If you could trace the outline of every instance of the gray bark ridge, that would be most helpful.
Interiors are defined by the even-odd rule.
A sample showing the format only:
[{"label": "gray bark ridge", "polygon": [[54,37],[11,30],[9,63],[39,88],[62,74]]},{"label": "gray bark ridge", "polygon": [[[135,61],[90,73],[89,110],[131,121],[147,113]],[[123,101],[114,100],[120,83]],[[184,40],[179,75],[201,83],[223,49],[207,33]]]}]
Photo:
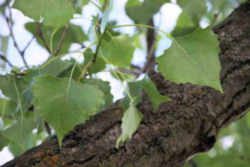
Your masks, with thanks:
[{"label": "gray bark ridge", "polygon": [[223,22],[215,27],[214,32],[218,35],[221,50],[220,55],[222,70],[220,75],[224,93],[222,94],[215,90],[207,87],[197,86],[190,84],[175,84],[164,80],[162,76],[156,72],[150,72],[150,76],[156,85],[161,94],[165,94],[171,97],[172,101],[161,104],[157,112],[153,112],[152,106],[145,96],[142,102],[138,105],[138,109],[144,114],[144,119],[137,132],[129,142],[123,144],[116,150],[115,143],[121,131],[120,129],[122,110],[117,103],[94,117],[84,125],[79,125],[64,138],[61,151],[58,147],[56,137],[50,138],[39,146],[28,151],[22,155],[2,166],[3,167],[107,167],[181,167],[192,156],[197,153],[207,151],[212,148],[216,140],[216,137],[220,129],[245,115],[250,106],[250,2],[247,2],[238,8]]}]

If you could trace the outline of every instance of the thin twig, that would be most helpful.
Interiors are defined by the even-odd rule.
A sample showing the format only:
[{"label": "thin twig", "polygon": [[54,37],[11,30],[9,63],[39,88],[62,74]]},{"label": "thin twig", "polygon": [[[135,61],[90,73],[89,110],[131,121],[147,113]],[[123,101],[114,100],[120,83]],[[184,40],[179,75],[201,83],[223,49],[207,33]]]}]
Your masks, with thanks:
[{"label": "thin twig", "polygon": [[23,50],[24,54],[25,54],[26,51],[29,47],[35,38],[33,35],[32,37],[28,43],[26,45]]},{"label": "thin twig", "polygon": [[[155,60],[155,30],[153,29],[148,29],[147,34],[147,51],[148,49],[147,53],[146,62],[141,72],[144,73],[148,72],[148,71],[152,70],[153,66],[154,68]],[[153,27],[154,26],[153,24],[153,20],[152,18],[149,22],[149,25]]]},{"label": "thin twig", "polygon": [[13,65],[4,55],[0,54],[0,59],[7,63],[10,67],[15,67]]},{"label": "thin twig", "polygon": [[9,17],[5,14],[4,13],[4,17],[7,23],[8,28],[10,32],[10,35],[13,41],[14,45],[14,46],[17,50],[20,55],[23,62],[26,68],[29,69],[29,66],[25,58],[25,50],[21,50],[14,35],[13,28],[13,23],[12,14],[10,6],[8,6],[9,16]]},{"label": "thin twig", "polygon": [[59,42],[57,46],[57,48],[55,52],[54,56],[57,56],[59,53],[61,51],[64,39],[66,36],[69,30],[70,26],[68,24],[64,29],[64,30],[61,37]]},{"label": "thin twig", "polygon": [[45,121],[44,123],[45,129],[49,136],[52,136],[52,132],[51,128],[48,123],[48,122]]},{"label": "thin twig", "polygon": [[96,50],[92,60],[93,65],[96,61],[100,48],[103,38],[104,35],[103,34],[100,38],[99,42],[98,42]]},{"label": "thin twig", "polygon": [[37,25],[37,31],[38,35],[42,41],[47,51],[51,54],[51,50],[45,39],[43,35],[42,29],[41,26],[42,28],[42,23],[37,23],[38,27]]}]

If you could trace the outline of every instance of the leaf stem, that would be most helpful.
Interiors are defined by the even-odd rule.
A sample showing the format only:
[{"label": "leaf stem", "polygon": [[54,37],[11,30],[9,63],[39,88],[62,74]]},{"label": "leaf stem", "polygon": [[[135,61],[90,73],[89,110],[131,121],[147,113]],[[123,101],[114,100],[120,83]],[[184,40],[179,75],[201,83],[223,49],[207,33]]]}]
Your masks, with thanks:
[{"label": "leaf stem", "polygon": [[[124,79],[122,75],[121,75],[122,73],[118,68],[117,71],[113,71],[113,73],[115,76],[115,77],[119,79],[122,85],[124,91],[128,96],[132,104],[134,101],[134,99],[130,93],[126,88],[126,87],[123,82],[120,78],[118,73],[120,73],[121,77],[123,78],[121,79]],[[108,64],[112,64],[113,63],[109,62],[109,60],[104,57],[102,51],[101,52],[101,56],[106,63]],[[118,71],[120,72],[117,72]]]},{"label": "leaf stem", "polygon": [[61,50],[62,48],[63,42],[69,30],[70,26],[69,24],[67,25],[65,26],[67,27],[65,27],[59,42],[57,46],[57,48],[54,54],[54,56],[57,56]]},{"label": "leaf stem", "polygon": [[130,27],[138,27],[152,29],[162,33],[166,35],[167,37],[172,39],[173,38],[172,35],[160,29],[149,25],[141,24],[125,24],[121,25],[117,25],[113,27],[115,28]]},{"label": "leaf stem", "polygon": [[[52,57],[47,60],[48,61],[44,63],[40,68],[40,70],[43,69],[51,63],[64,56],[65,55],[59,55],[61,56]],[[80,51],[78,52],[83,54],[86,50],[90,48],[97,43],[95,42],[94,42],[90,44],[85,48],[84,49],[83,51]]]}]

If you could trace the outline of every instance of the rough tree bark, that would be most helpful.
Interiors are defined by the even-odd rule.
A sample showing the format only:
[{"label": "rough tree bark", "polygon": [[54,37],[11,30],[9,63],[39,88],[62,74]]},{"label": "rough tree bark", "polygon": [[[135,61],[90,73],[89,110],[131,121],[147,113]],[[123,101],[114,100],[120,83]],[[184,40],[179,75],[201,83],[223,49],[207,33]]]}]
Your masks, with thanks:
[{"label": "rough tree bark", "polygon": [[222,66],[221,77],[224,93],[222,94],[215,90],[207,87],[197,86],[190,84],[175,84],[165,80],[159,73],[151,71],[150,76],[155,83],[162,94],[166,94],[172,98],[172,101],[161,104],[158,111],[154,113],[150,103],[145,97],[142,103],[138,105],[139,110],[144,114],[144,119],[137,132],[129,142],[121,145],[119,149],[115,149],[115,143],[117,138],[120,134],[120,123],[122,111],[117,102],[105,110],[83,125],[78,126],[64,138],[61,151],[58,147],[56,137],[50,138],[39,146],[28,151],[22,155],[2,166],[3,167],[92,167],[164,167],[180,167],[193,155],[197,153],[206,151],[213,147],[219,130],[234,121],[245,115],[250,106],[250,2],[247,2],[234,11],[224,22],[214,28],[219,38],[221,51],[220,58]]}]

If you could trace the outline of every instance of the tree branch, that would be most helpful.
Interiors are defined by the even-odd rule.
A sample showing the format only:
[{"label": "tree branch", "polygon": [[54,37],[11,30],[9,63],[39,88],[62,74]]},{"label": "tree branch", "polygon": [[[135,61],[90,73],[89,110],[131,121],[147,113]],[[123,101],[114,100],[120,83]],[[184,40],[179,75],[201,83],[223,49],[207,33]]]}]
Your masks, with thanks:
[{"label": "tree branch", "polygon": [[12,63],[5,57],[7,56],[5,56],[0,53],[0,59],[7,63],[10,67],[14,67]]},{"label": "tree branch", "polygon": [[64,138],[61,150],[58,147],[56,137],[50,138],[39,146],[28,151],[19,157],[2,166],[3,167],[29,167],[33,166],[48,167],[60,166],[63,167],[69,166],[78,167],[98,167],[102,166],[113,167],[111,166],[122,167],[128,166],[135,167],[163,167],[182,167],[190,157],[197,153],[207,151],[212,148],[216,140],[216,137],[220,129],[245,115],[247,110],[250,106],[250,38],[249,34],[250,26],[250,2],[247,2],[234,11],[229,18],[219,25],[214,28],[219,38],[221,51],[220,56],[222,67],[221,76],[221,80],[224,92],[223,94],[211,88],[189,84],[177,84],[164,80],[162,74],[150,70],[149,75],[156,85],[161,94],[166,94],[173,100],[168,102],[161,104],[157,112],[153,112],[153,108],[150,101],[144,96],[141,103],[137,106],[144,116],[142,123],[138,130],[130,141],[121,145],[119,149],[115,149],[115,143],[121,132],[120,126],[121,122],[122,110],[119,106],[119,102],[114,104],[88,121],[83,125],[79,125]]},{"label": "tree branch", "polygon": [[[146,62],[143,68],[142,69],[142,73],[149,72],[147,71],[153,70],[155,63],[155,34],[156,36],[155,30],[151,29],[148,29],[147,36],[147,53]],[[153,17],[152,20],[151,18],[148,24],[153,27],[154,27],[153,21]]]}]

